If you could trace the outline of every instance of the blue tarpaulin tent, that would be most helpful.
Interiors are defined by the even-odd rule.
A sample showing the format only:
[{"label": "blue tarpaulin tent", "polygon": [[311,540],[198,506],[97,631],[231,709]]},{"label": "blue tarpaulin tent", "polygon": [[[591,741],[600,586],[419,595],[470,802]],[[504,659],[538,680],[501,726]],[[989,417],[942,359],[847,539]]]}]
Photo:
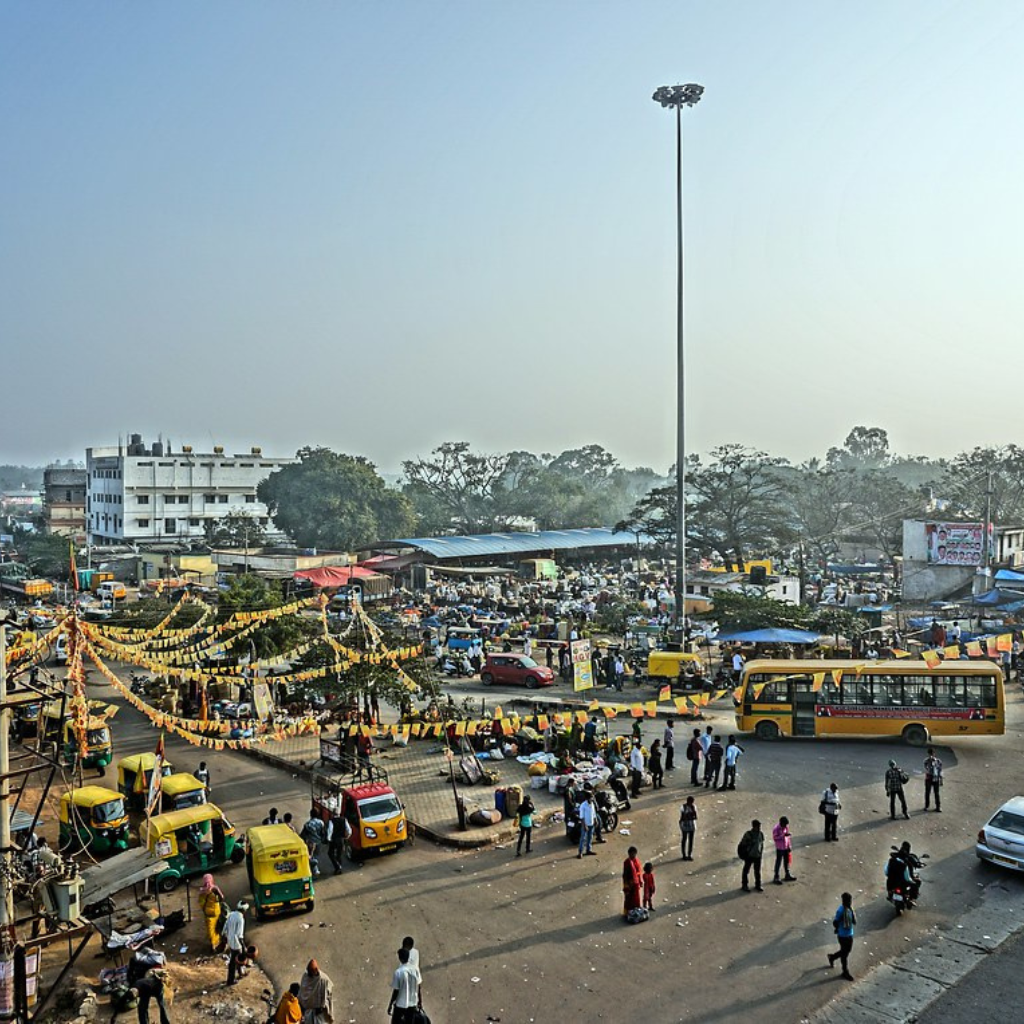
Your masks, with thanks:
[{"label": "blue tarpaulin tent", "polygon": [[770,628],[752,630],[720,633],[717,637],[717,641],[768,644],[773,643],[799,645],[809,645],[818,641],[820,633],[794,629]]},{"label": "blue tarpaulin tent", "polygon": [[994,579],[998,582],[1011,582],[1024,584],[1024,573],[1022,573],[1007,569],[1001,569],[996,572]]}]

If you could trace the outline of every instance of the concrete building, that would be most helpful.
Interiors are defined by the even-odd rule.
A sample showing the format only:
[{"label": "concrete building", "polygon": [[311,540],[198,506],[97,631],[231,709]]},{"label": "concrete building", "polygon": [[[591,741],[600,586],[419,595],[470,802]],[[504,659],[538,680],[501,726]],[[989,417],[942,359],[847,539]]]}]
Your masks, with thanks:
[{"label": "concrete building", "polygon": [[44,532],[68,537],[83,542],[86,535],[86,508],[87,472],[85,468],[50,466],[44,470],[43,499]]},{"label": "concrete building", "polygon": [[295,459],[267,458],[257,446],[245,454],[227,455],[221,447],[215,447],[211,453],[199,453],[186,445],[173,452],[169,442],[157,441],[147,447],[139,434],[132,434],[127,445],[87,449],[86,524],[90,545],[139,544],[155,541],[184,541],[205,539],[207,522],[235,513],[253,517],[265,527],[270,525],[268,510],[256,497],[257,485],[278,468],[293,463]]}]

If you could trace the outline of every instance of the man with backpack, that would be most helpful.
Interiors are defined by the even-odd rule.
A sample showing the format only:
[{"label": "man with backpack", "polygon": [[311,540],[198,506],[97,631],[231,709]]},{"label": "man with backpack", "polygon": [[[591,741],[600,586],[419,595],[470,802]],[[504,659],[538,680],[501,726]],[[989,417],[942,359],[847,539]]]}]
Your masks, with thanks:
[{"label": "man with backpack", "polygon": [[748,883],[751,869],[753,869],[756,892],[764,892],[761,882],[761,862],[763,853],[764,835],[761,829],[761,824],[757,819],[751,821],[751,828],[745,832],[738,845],[737,854],[744,864],[742,876],[742,891],[746,892],[750,891]]},{"label": "man with backpack", "polygon": [[320,844],[326,841],[326,835],[324,823],[313,808],[310,812],[310,816],[300,831],[299,836],[305,843],[308,849],[313,878],[317,878],[320,874],[319,859],[319,850]]}]

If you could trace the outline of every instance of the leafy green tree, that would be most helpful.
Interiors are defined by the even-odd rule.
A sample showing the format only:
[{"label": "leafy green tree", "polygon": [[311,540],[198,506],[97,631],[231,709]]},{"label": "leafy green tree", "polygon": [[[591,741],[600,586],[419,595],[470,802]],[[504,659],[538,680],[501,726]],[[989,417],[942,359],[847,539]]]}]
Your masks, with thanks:
[{"label": "leafy green tree", "polygon": [[482,533],[504,528],[507,523],[507,514],[498,510],[495,493],[501,490],[501,481],[509,463],[509,455],[487,455],[473,452],[467,442],[446,442],[433,450],[429,457],[402,462],[405,479],[404,491],[420,515],[420,528],[430,527],[432,532]]},{"label": "leafy green tree", "polygon": [[298,462],[282,468],[260,483],[257,494],[270,510],[275,525],[301,546],[335,550],[359,550],[379,540],[405,536],[414,530],[415,514],[407,497],[386,485],[371,462],[362,457],[337,454],[325,447],[299,449]]},{"label": "leafy green tree", "polygon": [[987,502],[990,503],[992,522],[1007,525],[1024,522],[1024,449],[1014,444],[998,447],[978,447],[968,452],[962,452],[955,456],[942,481],[942,496],[949,499],[952,516],[981,521],[984,517]]},{"label": "leafy green tree", "polygon": [[793,534],[783,475],[778,470],[786,461],[740,445],[730,444],[715,448],[711,453],[712,461],[705,467],[698,458],[692,459],[687,471],[687,521],[688,543],[704,554],[717,554],[727,565],[734,563],[741,566],[750,555],[771,553],[792,539]]},{"label": "leafy green tree", "polygon": [[789,477],[789,503],[794,524],[798,532],[799,541],[804,544],[809,554],[823,563],[835,558],[840,540],[852,520],[854,495],[856,488],[854,471],[845,469],[821,468],[815,463],[807,463]]},{"label": "leafy green tree", "polygon": [[236,511],[218,519],[208,519],[205,523],[206,541],[211,547],[233,549],[262,547],[266,539],[266,531],[257,517]]},{"label": "leafy green tree", "polygon": [[36,531],[16,529],[14,535],[14,546],[33,576],[62,579],[70,579],[70,545],[67,537],[43,534]]},{"label": "leafy green tree", "polygon": [[927,495],[904,485],[887,469],[858,471],[854,476],[853,500],[851,506],[851,522],[846,531],[849,538],[867,540],[878,547],[889,561],[902,552],[902,523],[904,519],[918,517],[925,512],[928,502]]},{"label": "leafy green tree", "polygon": [[651,538],[657,547],[668,547],[673,543],[676,535],[677,501],[675,484],[668,486],[654,488],[642,497],[625,517],[615,524],[615,531],[631,532],[638,536],[645,535]]},{"label": "leafy green tree", "polygon": [[846,437],[842,448],[830,448],[826,457],[828,467],[834,469],[847,469],[854,468],[877,469],[887,465],[890,459],[888,435],[884,428],[855,426]]},{"label": "leafy green tree", "polygon": [[[272,610],[286,603],[279,583],[250,574],[231,576],[227,591],[222,591],[218,600],[217,621],[221,625],[237,612]],[[294,614],[281,616],[265,623],[249,634],[257,660],[283,655],[316,636],[322,630],[318,618]],[[251,652],[247,642],[243,640],[231,647],[235,657],[243,657]]]},{"label": "leafy green tree", "polygon": [[809,628],[813,613],[807,607],[783,602],[765,596],[751,587],[749,593],[736,591],[720,591],[715,594],[713,608],[706,617],[717,621],[721,631],[748,630],[767,628],[785,628],[804,629]]}]

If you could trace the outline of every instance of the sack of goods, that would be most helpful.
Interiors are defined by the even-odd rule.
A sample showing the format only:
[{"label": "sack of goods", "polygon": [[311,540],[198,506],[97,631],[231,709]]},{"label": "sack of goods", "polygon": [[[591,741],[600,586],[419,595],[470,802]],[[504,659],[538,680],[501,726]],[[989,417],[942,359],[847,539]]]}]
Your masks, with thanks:
[{"label": "sack of goods", "polygon": [[539,776],[547,774],[547,766],[544,762],[538,761],[530,764],[528,768],[528,774],[531,776]]},{"label": "sack of goods", "polygon": [[630,910],[627,915],[627,923],[634,924],[644,922],[649,919],[649,911],[645,908],[641,907],[637,907]]}]

